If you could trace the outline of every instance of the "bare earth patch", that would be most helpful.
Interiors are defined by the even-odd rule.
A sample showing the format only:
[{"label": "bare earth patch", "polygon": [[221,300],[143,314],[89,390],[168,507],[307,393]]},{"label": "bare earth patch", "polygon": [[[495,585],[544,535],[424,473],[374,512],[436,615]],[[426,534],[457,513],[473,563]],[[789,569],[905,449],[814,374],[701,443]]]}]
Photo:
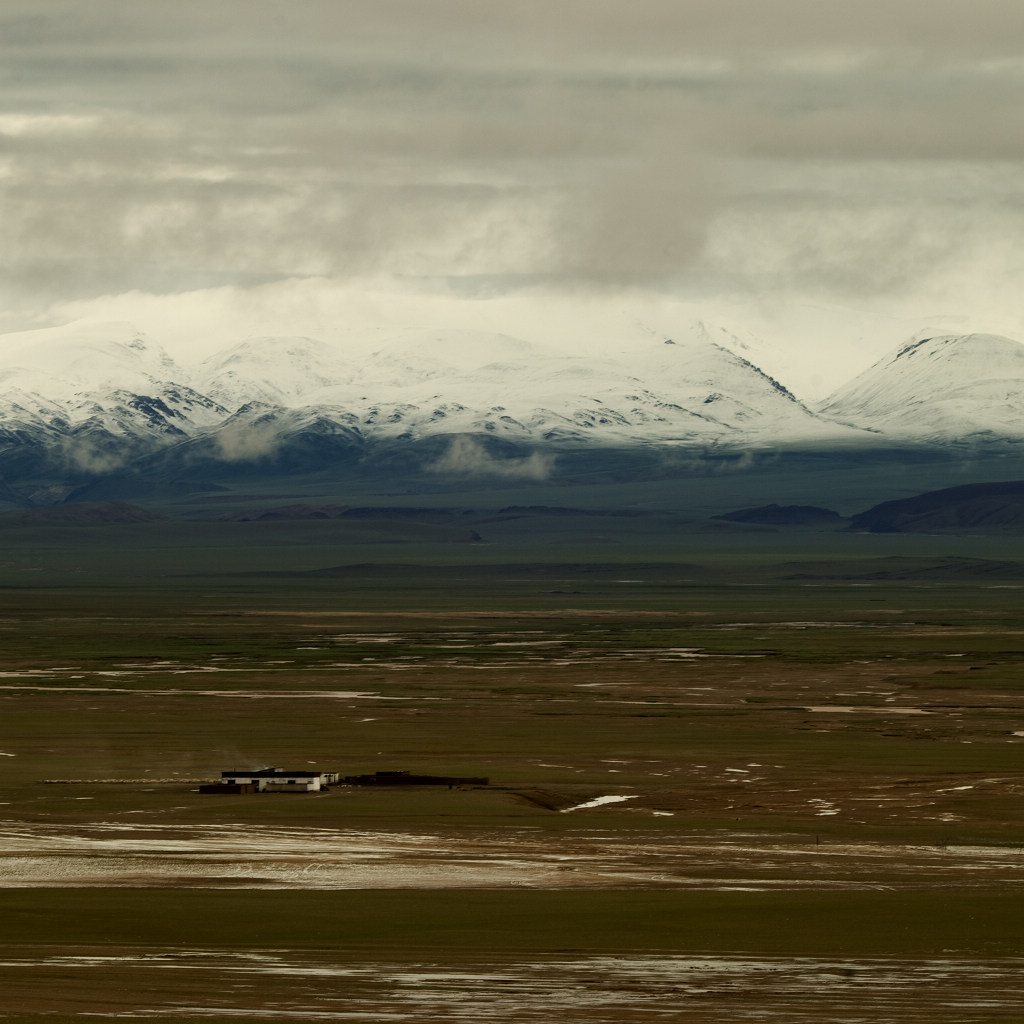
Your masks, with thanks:
[{"label": "bare earth patch", "polygon": [[0,887],[151,887],[289,889],[574,888],[744,890],[932,889],[997,884],[1013,889],[1024,889],[1024,855],[1019,847],[825,842],[802,836],[762,836],[724,831],[680,834],[621,829],[603,830],[596,819],[591,826],[553,834],[524,829],[409,832],[243,825],[175,826],[113,823],[59,824],[0,822]]},{"label": "bare earth patch", "polygon": [[[142,949],[127,951],[97,950],[47,951],[20,957],[0,956],[7,1006],[27,1015],[67,1015],[66,1019],[95,1020],[99,1014],[134,1020],[343,1021],[452,1022],[510,1024],[559,1020],[597,1024],[665,1020],[710,1024],[821,1024],[825,1022],[895,1024],[1020,1020],[1016,1008],[1024,1003],[1024,959],[895,959],[655,955],[426,958],[401,963],[343,958],[324,952]],[[105,986],[106,994],[84,1003],[91,986],[116,976],[117,984]]]}]

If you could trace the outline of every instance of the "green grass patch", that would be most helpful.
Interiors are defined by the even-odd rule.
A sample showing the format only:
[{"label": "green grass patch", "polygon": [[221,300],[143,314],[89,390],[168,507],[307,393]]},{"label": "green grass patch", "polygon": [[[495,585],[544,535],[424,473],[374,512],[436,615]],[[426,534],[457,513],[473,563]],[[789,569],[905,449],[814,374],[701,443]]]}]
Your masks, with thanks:
[{"label": "green grass patch", "polygon": [[1018,955],[1024,895],[986,890],[896,893],[872,892],[841,893],[549,891],[460,891],[456,897],[446,891],[376,891],[280,892],[130,890],[119,889],[35,890],[0,891],[0,941],[6,944],[171,946],[182,948],[327,948],[423,955],[424,951],[555,952],[674,951],[833,956]]}]

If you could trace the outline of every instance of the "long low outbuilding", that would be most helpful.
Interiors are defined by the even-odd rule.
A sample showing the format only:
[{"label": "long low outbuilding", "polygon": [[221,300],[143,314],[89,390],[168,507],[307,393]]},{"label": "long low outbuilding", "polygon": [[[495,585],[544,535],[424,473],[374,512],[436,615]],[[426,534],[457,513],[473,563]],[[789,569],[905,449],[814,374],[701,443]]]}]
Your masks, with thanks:
[{"label": "long low outbuilding", "polygon": [[407,771],[379,771],[372,774],[342,777],[340,781],[344,784],[356,786],[465,786],[485,786],[489,784],[488,777],[461,777],[412,774]]}]

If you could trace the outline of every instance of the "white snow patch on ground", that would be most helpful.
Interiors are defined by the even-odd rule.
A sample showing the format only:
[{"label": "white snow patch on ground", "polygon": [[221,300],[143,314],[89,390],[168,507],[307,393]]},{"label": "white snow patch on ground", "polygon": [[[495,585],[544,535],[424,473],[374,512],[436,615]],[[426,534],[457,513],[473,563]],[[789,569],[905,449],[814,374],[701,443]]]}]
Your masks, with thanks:
[{"label": "white snow patch on ground", "polygon": [[930,712],[919,708],[901,707],[846,706],[842,705],[821,705],[817,706],[805,706],[804,710],[809,712],[830,713],[870,713],[893,714],[920,715],[932,714]]},{"label": "white snow patch on ground", "polygon": [[595,807],[603,805],[636,799],[637,795],[609,795],[596,798],[586,802],[563,809],[561,813],[568,813],[576,811]]}]

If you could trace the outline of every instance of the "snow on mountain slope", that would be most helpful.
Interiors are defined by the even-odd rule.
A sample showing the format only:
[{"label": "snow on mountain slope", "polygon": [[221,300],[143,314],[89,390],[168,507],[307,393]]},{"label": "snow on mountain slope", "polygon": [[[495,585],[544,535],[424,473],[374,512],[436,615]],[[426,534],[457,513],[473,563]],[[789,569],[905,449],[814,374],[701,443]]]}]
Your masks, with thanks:
[{"label": "snow on mountain slope", "polygon": [[669,341],[639,355],[634,365],[636,378],[652,382],[684,405],[701,407],[702,411],[739,427],[759,431],[780,431],[785,434],[827,432],[814,414],[786,389],[747,360],[712,340],[693,339],[685,342]]},{"label": "snow on mountain slope", "polygon": [[345,347],[306,337],[255,337],[214,353],[193,369],[183,368],[129,324],[79,325],[0,338],[0,465],[29,474],[41,458],[86,472],[107,472],[162,451],[176,464],[260,461],[292,466],[358,458],[371,444],[479,434],[525,446],[658,445],[741,448],[800,442],[898,443],[902,439],[1024,437],[1024,346],[1000,336],[976,335],[919,338],[905,345],[813,410],[742,354],[752,348],[724,329],[694,319],[670,335],[635,322],[617,347],[606,340],[587,354],[577,338],[574,354],[498,331],[415,328],[351,332]]},{"label": "snow on mountain slope", "polygon": [[79,468],[114,466],[135,454],[205,438],[204,458],[259,458],[278,447],[275,435],[293,439],[303,432],[321,438],[312,449],[455,434],[486,434],[523,444],[749,444],[857,433],[819,418],[776,382],[714,340],[728,335],[702,324],[683,331],[677,343],[638,325],[620,350],[585,356],[556,354],[521,338],[491,331],[414,329],[373,332],[344,352],[311,337],[265,337],[249,339],[210,356],[191,375],[129,324],[80,325],[7,337],[0,383],[0,426],[13,446],[30,436],[35,444],[60,448]]},{"label": "snow on mountain slope", "polygon": [[64,327],[4,336],[0,372],[0,428],[8,450],[28,446],[46,453],[50,460],[88,472],[111,470],[146,450],[170,444],[222,421],[228,410],[185,383],[186,375],[160,347],[153,344],[129,324],[74,324]]},{"label": "snow on mountain slope", "polygon": [[379,345],[375,346],[375,356],[380,357],[387,355],[394,359],[411,356],[420,357],[426,355],[444,365],[460,371],[471,371],[492,362],[510,360],[528,360],[540,354],[544,350],[529,341],[505,333],[481,330],[428,328],[389,332],[381,337]]},{"label": "snow on mountain slope", "polygon": [[185,375],[161,347],[151,342],[130,323],[76,323],[60,327],[5,335],[2,339],[3,357],[0,369],[0,387],[21,386],[27,391],[37,391],[44,384],[47,396],[60,400],[74,394],[89,392],[104,392],[119,388],[138,391],[154,380],[181,380]]},{"label": "snow on mountain slope", "polygon": [[260,337],[246,340],[226,350],[212,354],[199,368],[196,376],[197,386],[212,399],[233,410],[246,403],[255,401],[275,405],[290,406],[300,404],[305,397],[319,389],[351,379],[355,371],[352,365],[333,348],[322,341],[304,337]]},{"label": "snow on mountain slope", "polygon": [[1001,436],[1024,437],[1024,345],[1005,337],[981,334],[921,337],[904,344],[896,352],[875,364],[825,401],[819,410],[824,414],[896,437],[945,440]]},{"label": "snow on mountain slope", "polygon": [[390,337],[389,344],[368,354],[349,380],[303,394],[304,403],[337,413],[354,413],[368,436],[397,438],[444,433],[489,433],[515,441],[622,444],[661,442],[765,442],[797,437],[849,436],[857,431],[822,419],[746,360],[700,334],[680,342],[664,341],[650,331],[621,351],[586,357],[552,354],[528,342],[505,335],[463,331],[448,335],[432,332],[408,332]]},{"label": "snow on mountain slope", "polygon": [[[0,369],[0,416],[7,417],[16,409],[31,418],[62,418],[72,426],[97,417],[110,419],[111,430],[137,416],[140,421],[188,430],[219,422],[228,410],[188,385],[188,374],[161,348],[128,323],[97,324],[89,323],[3,336]],[[109,405],[114,411],[107,417],[103,410]]]}]

